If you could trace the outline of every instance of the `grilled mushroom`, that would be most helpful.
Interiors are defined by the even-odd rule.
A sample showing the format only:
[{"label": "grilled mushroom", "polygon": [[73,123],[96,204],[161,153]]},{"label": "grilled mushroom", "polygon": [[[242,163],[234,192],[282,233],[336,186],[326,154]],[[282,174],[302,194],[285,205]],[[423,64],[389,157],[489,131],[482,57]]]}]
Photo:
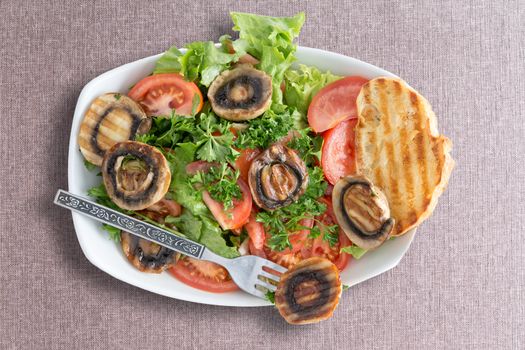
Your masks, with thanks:
[{"label": "grilled mushroom", "polygon": [[384,194],[367,179],[362,176],[349,176],[339,180],[334,187],[332,195],[332,199],[335,216],[340,226],[352,242],[363,249],[372,249],[378,247],[389,237],[394,225],[394,219],[390,217],[390,211],[387,199]]},{"label": "grilled mushroom", "polygon": [[167,162],[164,156],[160,151],[153,147],[143,143],[132,141],[127,141],[116,144],[106,152],[102,166],[102,174],[105,187],[108,194],[115,204],[124,209],[133,210],[141,210],[146,208],[161,200],[168,190],[171,179],[171,173]]},{"label": "grilled mushroom", "polygon": [[253,199],[258,206],[267,210],[273,210],[290,204],[305,192],[308,182],[308,175],[305,164],[295,152],[289,148],[281,144],[274,144],[254,159],[250,167],[248,175],[248,180]]},{"label": "grilled mushroom", "polygon": [[129,97],[115,93],[107,93],[95,99],[85,115],[81,125],[78,140],[81,152],[86,159],[93,164],[101,166],[105,152],[116,143],[128,140],[134,139],[135,135],[145,133],[150,130],[151,121],[146,115],[140,106]]},{"label": "grilled mushroom", "polygon": [[342,286],[340,281],[338,268],[331,262],[325,258],[313,257],[302,261],[297,264],[282,275],[275,293],[275,304],[279,312],[289,324],[304,324],[315,323],[330,318],[338,304],[342,290]]},{"label": "grilled mushroom", "polygon": [[256,69],[249,65],[239,65],[238,67],[221,73],[213,82],[208,91],[208,95],[213,111],[222,118],[234,121],[243,121],[252,119],[257,117],[264,113],[269,107],[271,103],[272,89],[271,77],[262,71]]},{"label": "grilled mushroom", "polygon": [[140,238],[125,231],[121,231],[121,245],[125,255],[132,265],[141,271],[153,273],[159,273],[173,266],[176,262],[176,253],[175,251]]}]

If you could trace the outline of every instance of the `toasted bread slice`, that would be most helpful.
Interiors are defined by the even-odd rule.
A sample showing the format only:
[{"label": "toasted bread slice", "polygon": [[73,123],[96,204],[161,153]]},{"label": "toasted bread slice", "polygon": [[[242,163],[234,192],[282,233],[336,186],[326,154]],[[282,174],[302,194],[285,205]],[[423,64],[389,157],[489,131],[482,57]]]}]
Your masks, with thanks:
[{"label": "toasted bread slice", "polygon": [[356,155],[357,169],[384,192],[388,200],[392,216],[396,222],[392,235],[402,235],[422,222],[432,213],[439,197],[446,187],[454,162],[449,154],[452,145],[450,140],[438,133],[436,118],[427,100],[401,80],[394,78],[377,78],[370,81],[363,86],[357,98],[358,120],[356,127]]}]

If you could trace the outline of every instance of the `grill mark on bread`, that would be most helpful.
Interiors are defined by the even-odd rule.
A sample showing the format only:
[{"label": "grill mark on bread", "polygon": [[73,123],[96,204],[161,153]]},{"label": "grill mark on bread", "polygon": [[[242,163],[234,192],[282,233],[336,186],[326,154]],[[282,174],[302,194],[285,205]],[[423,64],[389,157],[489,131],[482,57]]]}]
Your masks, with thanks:
[{"label": "grill mark on bread", "polygon": [[[429,187],[429,177],[427,167],[427,161],[426,136],[425,127],[426,129],[425,120],[427,118],[420,118],[417,121],[416,119],[422,112],[420,108],[420,103],[419,98],[414,91],[410,91],[410,99],[411,105],[414,110],[414,123],[419,131],[418,135],[416,136],[414,146],[417,150],[418,156],[418,160],[417,164],[421,180],[421,191],[426,194]],[[424,204],[424,198],[420,196],[421,202],[415,205],[416,208],[423,208]]]},{"label": "grill mark on bread", "polygon": [[[392,116],[390,108],[389,99],[388,95],[386,93],[388,87],[386,83],[385,79],[377,79],[377,87],[375,92],[379,98],[380,111],[382,114],[382,124],[384,127],[384,131],[385,139],[390,140],[385,142],[384,152],[382,152],[387,165],[387,170],[388,174],[396,174],[396,154],[392,139],[393,139],[393,131],[391,123]],[[384,185],[390,188],[391,195],[390,201],[397,202],[400,193],[398,183],[398,179],[391,175],[386,177],[388,182]],[[398,203],[393,203],[394,207],[398,205]]]},{"label": "grill mark on bread", "polygon": [[[412,143],[407,132],[408,126],[413,120],[408,113],[405,102],[407,97],[404,92],[401,85],[397,80],[392,80],[393,90],[393,102],[394,110],[398,112],[403,125],[400,125],[399,132],[400,137],[401,163],[399,167],[403,174],[399,177],[404,180],[403,182],[403,192],[409,204],[409,208],[414,208],[415,195],[414,194],[414,181],[413,170],[410,166],[412,163],[412,153],[410,149]],[[409,220],[415,220],[416,216],[415,211],[412,209],[407,214]],[[401,227],[403,219],[397,221]]]},{"label": "grill mark on bread", "polygon": [[[376,144],[378,141],[381,145],[382,140],[378,140],[379,134],[378,136],[379,129],[383,125],[379,122],[377,127],[373,128],[371,133],[367,133],[370,135],[369,140],[369,145]],[[384,184],[382,166],[375,166],[375,176],[377,180],[377,186],[382,187]],[[383,147],[374,147],[374,155],[372,159],[372,164],[376,163],[380,163],[381,159],[381,155]],[[366,100],[371,101],[371,95],[373,92],[373,86],[369,83],[367,83],[367,93],[365,94]],[[377,109],[374,111],[376,115],[374,115],[374,119],[382,117],[377,115],[379,111]]]}]

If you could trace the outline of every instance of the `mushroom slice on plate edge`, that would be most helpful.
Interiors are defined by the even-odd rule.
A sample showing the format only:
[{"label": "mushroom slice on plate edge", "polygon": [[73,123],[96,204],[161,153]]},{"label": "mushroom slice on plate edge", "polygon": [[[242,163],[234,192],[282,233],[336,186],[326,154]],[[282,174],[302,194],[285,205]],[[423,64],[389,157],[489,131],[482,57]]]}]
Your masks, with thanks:
[{"label": "mushroom slice on plate edge", "polygon": [[330,318],[338,304],[342,290],[338,268],[331,262],[327,259],[319,257],[313,257],[301,261],[283,274],[282,274],[277,288],[275,294],[275,304],[279,312],[289,324],[304,324],[315,323]]},{"label": "mushroom slice on plate edge", "polygon": [[126,257],[130,263],[142,272],[159,273],[175,265],[177,256],[175,251],[143,239],[124,231],[121,231],[121,246]]},{"label": "mushroom slice on plate edge", "polygon": [[305,164],[297,154],[291,149],[281,144],[277,143],[271,146],[253,160],[248,173],[248,180],[253,199],[259,207],[268,210],[272,210],[289,205],[305,192],[309,179],[307,170]]},{"label": "mushroom slice on plate edge", "polygon": [[390,217],[390,211],[388,202],[385,196],[380,189],[373,185],[369,180],[362,176],[348,176],[339,180],[334,187],[332,194],[332,202],[335,216],[340,226],[351,241],[356,245],[364,249],[371,249],[376,248],[385,242],[392,231],[394,224],[394,219]]},{"label": "mushroom slice on plate edge", "polygon": [[105,152],[115,144],[124,141],[134,139],[137,134],[142,134],[148,132],[151,126],[151,119],[148,118],[140,105],[127,96],[116,93],[107,93],[100,96],[93,101],[83,119],[80,128],[78,139],[80,150],[86,160],[95,165],[101,166]]},{"label": "mushroom slice on plate edge", "polygon": [[102,164],[102,172],[103,182],[107,192],[112,201],[121,208],[129,210],[142,210],[160,201],[168,191],[171,180],[171,173],[166,159],[162,153],[156,148],[140,142],[130,141],[115,144],[112,148],[107,151]]},{"label": "mushroom slice on plate edge", "polygon": [[233,121],[244,121],[256,118],[261,115],[270,107],[272,94],[272,82],[271,77],[264,72],[256,69],[249,65],[241,65],[231,70],[224,71],[211,84],[207,95],[213,110],[220,117]]}]

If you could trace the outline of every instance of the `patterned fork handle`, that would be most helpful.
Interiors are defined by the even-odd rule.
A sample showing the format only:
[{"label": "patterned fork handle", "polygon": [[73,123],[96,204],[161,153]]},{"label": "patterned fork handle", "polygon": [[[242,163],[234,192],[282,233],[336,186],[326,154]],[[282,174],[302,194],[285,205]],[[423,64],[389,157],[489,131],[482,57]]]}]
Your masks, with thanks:
[{"label": "patterned fork handle", "polygon": [[200,259],[207,248],[200,244],[174,234],[168,231],[119,212],[63,190],[58,190],[54,200],[54,203],[60,206],[82,214],[101,222],[131,233],[137,236],[147,240],[189,256]]}]

